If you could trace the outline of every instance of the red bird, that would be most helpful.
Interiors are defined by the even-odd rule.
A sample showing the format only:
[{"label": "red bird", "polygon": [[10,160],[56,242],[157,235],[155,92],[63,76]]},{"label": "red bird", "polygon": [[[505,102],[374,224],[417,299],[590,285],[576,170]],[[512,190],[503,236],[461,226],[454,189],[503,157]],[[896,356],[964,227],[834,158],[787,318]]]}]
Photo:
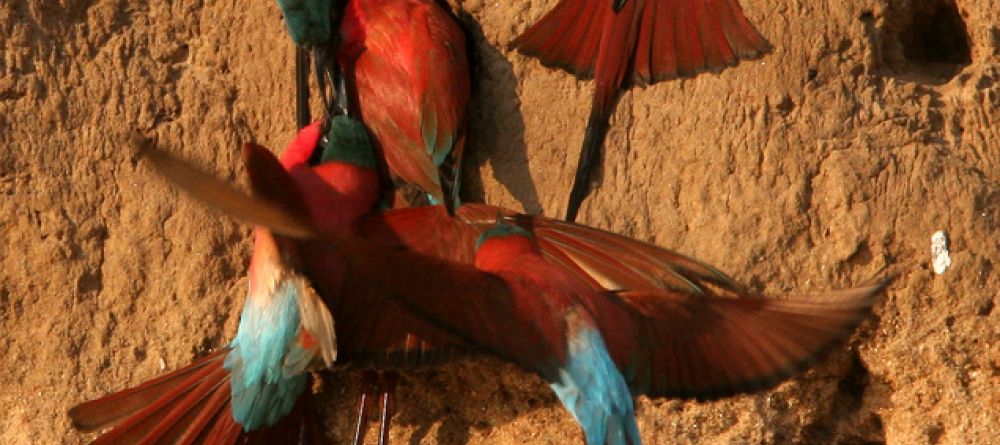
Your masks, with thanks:
[{"label": "red bird", "polygon": [[[425,362],[476,346],[526,367],[575,394],[561,373],[587,372],[590,366],[574,367],[574,349],[588,358],[601,351],[614,362],[613,371],[636,394],[713,398],[769,386],[799,370],[836,340],[845,336],[867,313],[882,284],[846,291],[816,300],[779,300],[755,298],[720,298],[745,294],[725,276],[697,261],[627,238],[574,225],[527,217],[504,217],[488,206],[463,206],[452,219],[440,206],[422,210],[446,222],[438,239],[457,243],[448,249],[412,242],[429,229],[411,219],[421,208],[392,211],[356,222],[353,232],[337,219],[334,209],[355,213],[354,195],[375,197],[374,170],[352,153],[333,153],[335,160],[348,161],[348,168],[326,169],[305,165],[319,134],[307,132],[313,143],[293,144],[279,163],[265,150],[250,145],[246,158],[255,197],[242,196],[230,187],[164,155],[148,156],[160,170],[190,193],[234,215],[266,228],[289,243],[301,258],[301,270],[337,319],[337,363],[368,363],[383,366]],[[201,379],[182,378],[162,387],[155,381],[143,385],[153,397],[136,400],[108,421],[137,422],[132,413],[166,409],[173,421],[205,427],[207,405],[196,402],[181,404],[163,394],[182,394],[203,384]],[[469,233],[493,232],[498,224],[516,224],[519,235],[508,242],[486,235],[480,247],[464,245]],[[568,315],[567,310],[585,313],[569,332],[548,320]],[[586,422],[577,403],[566,404],[582,423],[589,439],[604,440]],[[570,334],[585,327],[592,333],[583,344]],[[441,252],[466,259],[460,262],[414,251]],[[534,325],[547,331],[541,344],[526,326]],[[229,378],[219,365],[213,364],[210,372],[223,375],[210,382]],[[538,309],[537,297],[550,302],[551,309]],[[604,344],[595,351],[573,347]],[[627,424],[623,424],[625,437],[633,437]],[[180,374],[199,369],[197,363]],[[111,395],[107,407],[121,395]],[[631,410],[614,411],[630,417]],[[149,428],[170,427],[154,423]]]},{"label": "red bird", "polygon": [[538,58],[544,66],[564,69],[582,78],[594,78],[596,83],[591,111],[567,209],[566,220],[575,221],[580,205],[589,192],[591,171],[597,161],[608,130],[609,120],[621,89],[629,83],[643,85],[734,65],[740,60],[756,57],[769,49],[767,42],[747,20],[737,0],[561,0],[554,9],[512,42],[513,46],[526,55]]},{"label": "red bird", "polygon": [[[583,428],[588,444],[641,444],[634,421],[630,393],[712,399],[769,387],[801,370],[836,341],[845,337],[867,316],[885,282],[810,298],[769,299],[748,295],[731,286],[707,283],[694,277],[685,287],[662,286],[625,289],[614,292],[595,290],[572,271],[549,261],[529,229],[495,215],[489,229],[483,232],[475,246],[474,266],[402,249],[385,247],[385,240],[373,241],[355,237],[346,232],[308,235],[317,248],[335,250],[345,263],[341,300],[367,301],[364,309],[377,317],[396,303],[400,313],[419,315],[407,329],[363,330],[380,338],[393,335],[417,336],[433,348],[452,340],[457,348],[472,344],[545,377]],[[338,318],[349,320],[359,313],[337,311]],[[648,245],[636,252],[647,254],[660,250]]]},{"label": "red bird", "polygon": [[[114,426],[94,443],[207,443],[212,444],[289,442],[319,443],[319,436],[310,402],[308,371],[315,366],[332,367],[336,352],[333,319],[326,306],[302,272],[303,257],[294,240],[274,233],[268,227],[277,226],[284,232],[304,234],[308,229],[281,224],[273,214],[254,230],[254,249],[249,272],[249,290],[235,338],[229,346],[176,371],[129,389],[72,408],[69,414],[77,428],[88,430]],[[370,147],[366,168],[355,168],[355,163],[366,161],[353,154],[358,150],[347,150],[352,156],[340,156],[342,144],[367,143],[367,134],[362,124],[335,117],[330,124],[334,128],[325,154],[333,159],[307,171],[294,170],[304,191],[317,182],[309,182],[317,173],[332,174],[349,179],[355,188],[344,190],[323,185],[324,196],[339,209],[335,215],[327,212],[315,216],[325,218],[328,227],[347,228],[360,216],[368,212],[377,199],[378,182]],[[244,154],[250,170],[267,172],[269,168],[256,166],[274,159],[257,155],[263,148],[248,144]],[[289,180],[282,188],[254,187],[260,197],[280,200],[284,194],[297,193],[296,184]],[[318,143],[321,124],[305,128],[291,146],[300,143],[310,144],[309,151]],[[304,204],[283,210],[307,216],[309,211]],[[159,162],[178,171],[177,162],[168,157],[160,157]],[[264,181],[270,186],[275,178],[251,176],[254,183]],[[241,207],[230,194],[230,210]],[[350,200],[337,200],[338,193],[349,193]],[[362,139],[346,137],[360,133]]]},{"label": "red bird", "polygon": [[466,111],[471,96],[470,77],[466,54],[465,37],[452,15],[433,0],[349,0],[340,25],[340,43],[338,59],[344,70],[351,109],[371,130],[396,192],[391,207],[404,207],[427,204],[443,204],[452,210],[459,202],[459,175],[465,139]]}]

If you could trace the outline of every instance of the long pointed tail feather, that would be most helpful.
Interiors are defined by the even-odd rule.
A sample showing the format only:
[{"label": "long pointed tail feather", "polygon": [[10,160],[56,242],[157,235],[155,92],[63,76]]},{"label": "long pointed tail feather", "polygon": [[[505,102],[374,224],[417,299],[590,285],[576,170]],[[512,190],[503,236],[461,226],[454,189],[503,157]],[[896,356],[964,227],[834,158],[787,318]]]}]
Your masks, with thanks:
[{"label": "long pointed tail feather", "polygon": [[590,191],[592,173],[599,159],[609,127],[609,116],[595,109],[590,113],[583,143],[578,161],[570,194],[568,199],[565,220],[569,222],[574,222],[578,214],[580,207]]},{"label": "long pointed tail feather", "polygon": [[[567,207],[566,220],[571,222],[575,220],[580,206],[590,191],[591,174],[599,160],[609,128],[609,118],[615,107],[619,91],[625,79],[635,45],[635,40],[638,32],[637,27],[641,16],[642,0],[630,0],[616,14],[606,10],[600,33],[601,37],[597,52],[595,70],[595,92],[582,146]],[[605,2],[603,9],[607,10],[611,7]]]},{"label": "long pointed tail feather", "polygon": [[310,63],[308,50],[298,47],[297,46],[295,54],[295,84],[296,124],[299,129],[309,125],[312,120],[310,112],[309,101],[310,96],[309,85]]},{"label": "long pointed tail feather", "polygon": [[595,94],[567,207],[566,220],[574,221],[582,203],[590,191],[591,174],[599,158],[608,130],[608,122],[623,83],[651,84],[662,80],[715,70],[734,65],[741,59],[756,57],[769,49],[767,42],[747,20],[736,0],[631,0],[614,4],[605,0],[563,0],[550,12],[513,41],[512,45],[524,54],[538,58],[543,65],[562,68],[580,77],[595,77]]}]

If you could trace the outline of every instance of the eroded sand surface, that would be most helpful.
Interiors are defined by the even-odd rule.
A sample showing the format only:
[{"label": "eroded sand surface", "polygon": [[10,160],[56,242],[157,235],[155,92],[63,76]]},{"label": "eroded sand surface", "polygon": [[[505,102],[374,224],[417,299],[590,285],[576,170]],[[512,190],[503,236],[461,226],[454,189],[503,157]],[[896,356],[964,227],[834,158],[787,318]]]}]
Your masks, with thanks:
[{"label": "eroded sand surface", "polygon": [[[720,72],[625,93],[613,121],[600,187],[582,209],[581,220],[699,257],[760,290],[775,294],[851,285],[889,265],[901,275],[877,310],[878,317],[821,366],[769,392],[706,404],[668,400],[639,401],[640,426],[647,444],[859,444],[995,444],[1000,426],[1000,312],[995,308],[1000,279],[1000,4],[994,1],[896,0],[838,1],[742,0],[747,13],[776,48],[769,56]],[[156,134],[165,146],[241,182],[238,146],[249,139],[280,150],[293,133],[291,51],[277,8],[271,1],[4,0],[0,5],[0,347],[0,444],[81,443],[87,438],[72,431],[65,410],[74,403],[137,383],[226,343],[234,333],[246,285],[250,230],[179,196],[147,173],[121,141],[133,128]],[[476,39],[477,90],[468,150],[467,197],[550,215],[562,215],[593,87],[505,49],[513,37],[554,5],[556,0],[467,1],[459,6],[464,25]],[[462,444],[580,443],[578,428],[541,380],[493,361],[471,360],[442,368],[403,375],[393,443]],[[332,443],[346,443],[360,376],[354,371],[328,376],[321,397]],[[949,233],[952,267],[939,277],[931,271],[930,236],[939,229]]]}]

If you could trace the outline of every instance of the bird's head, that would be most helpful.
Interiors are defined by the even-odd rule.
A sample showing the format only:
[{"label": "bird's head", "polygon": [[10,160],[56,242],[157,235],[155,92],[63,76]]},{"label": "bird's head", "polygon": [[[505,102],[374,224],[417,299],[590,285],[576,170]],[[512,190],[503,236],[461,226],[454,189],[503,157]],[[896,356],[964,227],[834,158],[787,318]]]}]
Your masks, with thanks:
[{"label": "bird's head", "polygon": [[367,129],[363,123],[347,116],[338,115],[329,119],[326,135],[319,143],[320,156],[319,165],[331,162],[336,162],[353,165],[372,170],[376,169],[376,160],[374,147]]},{"label": "bird's head", "polygon": [[476,266],[480,268],[492,269],[496,266],[524,254],[532,253],[537,255],[538,247],[532,234],[524,228],[508,221],[498,214],[495,226],[482,233],[476,241]]}]

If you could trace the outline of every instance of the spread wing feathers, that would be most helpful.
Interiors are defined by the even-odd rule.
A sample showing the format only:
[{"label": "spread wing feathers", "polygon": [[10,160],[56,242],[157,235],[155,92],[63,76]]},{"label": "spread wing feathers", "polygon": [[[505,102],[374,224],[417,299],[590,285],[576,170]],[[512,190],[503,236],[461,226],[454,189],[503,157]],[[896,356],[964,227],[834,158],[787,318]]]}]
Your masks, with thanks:
[{"label": "spread wing feathers", "polygon": [[572,273],[596,290],[662,289],[680,291],[700,295],[734,296],[744,293],[744,289],[729,277],[716,269],[695,259],[643,242],[602,230],[537,216],[520,215],[508,210],[482,204],[466,204],[459,211],[458,215],[468,222],[483,227],[488,227],[495,223],[498,213],[504,217],[513,219],[516,223],[533,234],[546,260]]},{"label": "spread wing feathers", "polygon": [[[413,365],[437,362],[457,354],[468,347],[465,343],[398,306],[390,306],[381,311],[371,311],[371,307],[387,303],[385,297],[364,288],[364,283],[356,282],[352,295],[368,295],[372,298],[335,299],[332,309],[343,315],[341,333],[334,344],[332,319],[327,326],[327,315],[321,311],[303,311],[302,323],[309,323],[309,335],[318,334],[312,340],[321,342],[326,338],[330,342],[317,344],[324,358],[332,357],[335,351],[346,359],[378,364]],[[341,234],[329,232],[319,234],[310,221],[302,220],[287,201],[271,201],[279,197],[270,195],[268,190],[283,190],[284,184],[291,180],[276,161],[268,160],[272,155],[266,149],[250,146],[247,164],[256,196],[249,195],[181,160],[152,148],[147,149],[145,154],[157,170],[180,188],[189,192],[209,205],[233,216],[267,227],[280,234],[321,240],[322,249],[330,248],[322,242],[339,243]],[[300,357],[290,357],[288,366],[294,367],[304,365],[307,353]],[[380,275],[372,280],[384,281],[387,275]],[[317,300],[315,304],[321,307],[322,302]],[[327,336],[320,332],[331,332]]]},{"label": "spread wing feathers", "polygon": [[[148,140],[134,139],[140,154],[153,166],[154,170],[173,184],[193,197],[229,215],[247,222],[269,228],[275,233],[294,238],[316,238],[317,231],[311,221],[298,212],[291,210],[286,199],[276,201],[259,198],[250,198],[246,193],[184,161],[154,147]],[[247,150],[256,152],[255,156],[262,153],[248,145]],[[257,162],[248,162],[247,167],[255,166]],[[254,175],[251,171],[251,181],[255,183]],[[291,191],[298,190],[292,187]]]},{"label": "spread wing feathers", "polygon": [[608,43],[610,51],[603,55],[603,62],[615,70],[631,69],[630,78],[637,83],[645,84],[733,65],[739,60],[756,57],[769,49],[768,43],[746,18],[737,0],[629,0],[619,12],[613,13],[611,4],[605,0],[562,0],[553,10],[512,42],[523,53],[537,58],[546,66],[561,68],[582,77],[592,77],[598,64],[600,40],[615,40]]},{"label": "spread wing feathers", "polygon": [[333,312],[338,314],[337,325],[338,332],[337,345],[339,361],[360,365],[407,367],[438,363],[469,349],[466,342],[411,311],[407,305],[400,303],[386,295],[382,282],[398,279],[387,271],[380,276],[376,270],[361,278],[351,276],[354,272],[349,268],[344,271],[345,282],[338,292],[351,298],[337,298],[330,306]]},{"label": "spread wing feathers", "polygon": [[[533,371],[539,371],[554,358],[550,352],[554,341],[561,339],[563,326],[553,323],[537,323],[543,317],[552,317],[558,314],[544,298],[516,298],[508,282],[496,275],[481,271],[471,266],[399,249],[392,249],[356,240],[344,244],[343,252],[349,264],[346,276],[349,283],[360,282],[377,287],[379,293],[395,301],[412,313],[424,318],[444,330],[474,346]],[[553,348],[559,352],[566,348],[557,345]]]},{"label": "spread wing feathers", "polygon": [[625,374],[634,376],[630,383],[634,391],[652,396],[689,397],[700,399],[712,399],[768,388],[796,374],[848,336],[858,324],[869,316],[878,294],[889,284],[886,280],[873,285],[832,292],[818,296],[790,299],[752,298],[696,298],[680,293],[630,291],[617,294],[632,312],[639,338],[625,338],[617,334],[614,326],[605,326],[600,313],[595,314],[608,343]]},{"label": "spread wing feathers", "polygon": [[93,431],[114,426],[94,440],[93,444],[190,444],[194,443],[228,445],[236,443],[269,443],[268,439],[278,437],[290,443],[319,444],[320,433],[311,406],[310,393],[305,394],[291,414],[273,427],[247,433],[234,421],[230,408],[229,373],[223,366],[228,349],[222,349],[197,360],[186,367],[147,381],[135,387],[75,406],[68,412],[75,428],[88,431]]},{"label": "spread wing feathers", "polygon": [[[461,164],[465,126],[464,116],[471,95],[470,78],[466,56],[464,35],[451,16],[434,2],[408,5],[406,10],[378,7],[367,10],[366,47],[355,63],[355,76],[362,116],[377,139],[391,174],[396,182],[415,185],[439,203],[454,206],[453,197],[457,195],[456,179]],[[447,180],[443,185],[440,176]]]}]

